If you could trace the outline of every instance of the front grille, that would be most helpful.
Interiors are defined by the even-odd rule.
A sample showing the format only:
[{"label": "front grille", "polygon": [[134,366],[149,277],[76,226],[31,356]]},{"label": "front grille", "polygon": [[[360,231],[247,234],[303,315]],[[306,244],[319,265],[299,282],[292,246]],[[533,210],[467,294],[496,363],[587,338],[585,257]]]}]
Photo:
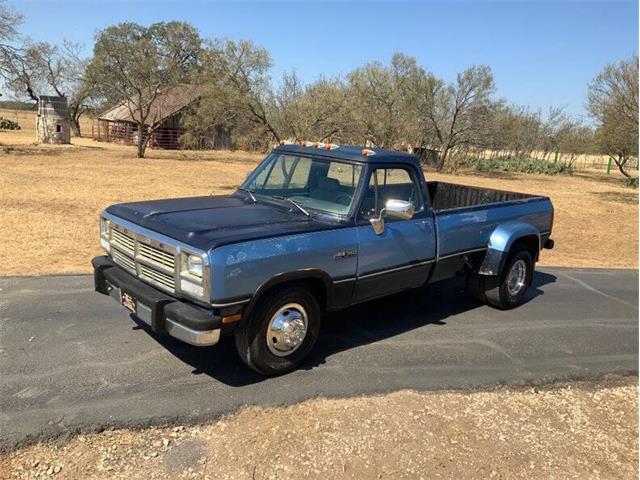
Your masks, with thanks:
[{"label": "front grille", "polygon": [[113,229],[111,233],[111,244],[122,251],[128,253],[132,256],[134,255],[135,245],[135,240],[131,237],[126,234],[114,229]]},{"label": "front grille", "polygon": [[114,262],[140,278],[154,284],[159,288],[170,293],[175,293],[176,288],[175,281],[175,254],[164,250],[150,244],[148,239],[139,235],[117,229],[112,225],[110,235],[111,257]]},{"label": "front grille", "polygon": [[153,269],[143,264],[140,264],[140,277],[148,280],[159,285],[167,288],[173,290],[175,285],[173,276]]},{"label": "front grille", "polygon": [[156,264],[161,265],[173,271],[175,267],[175,256],[170,253],[164,251],[139,242],[138,247],[138,258],[142,258]]},{"label": "front grille", "polygon": [[112,258],[114,261],[116,263],[135,274],[136,272],[135,264],[134,259],[130,257],[114,248],[113,248],[111,252]]}]

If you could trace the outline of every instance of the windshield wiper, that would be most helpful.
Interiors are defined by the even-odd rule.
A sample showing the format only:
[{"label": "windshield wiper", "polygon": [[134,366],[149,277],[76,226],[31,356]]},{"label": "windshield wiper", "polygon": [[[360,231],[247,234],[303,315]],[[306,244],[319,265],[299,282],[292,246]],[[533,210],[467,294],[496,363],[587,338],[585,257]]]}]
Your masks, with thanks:
[{"label": "windshield wiper", "polygon": [[312,216],[311,215],[307,210],[302,207],[299,203],[288,197],[273,195],[272,198],[273,198],[286,201],[292,204],[304,214],[308,217]]},{"label": "windshield wiper", "polygon": [[239,191],[246,192],[251,198],[253,202],[253,203],[257,203],[257,200],[252,189],[248,188],[238,188]]}]

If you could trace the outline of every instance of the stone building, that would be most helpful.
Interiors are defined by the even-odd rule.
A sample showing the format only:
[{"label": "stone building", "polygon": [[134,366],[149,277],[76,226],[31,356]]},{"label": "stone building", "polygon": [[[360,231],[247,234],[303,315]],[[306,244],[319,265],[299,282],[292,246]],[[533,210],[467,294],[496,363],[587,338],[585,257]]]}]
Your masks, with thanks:
[{"label": "stone building", "polygon": [[41,143],[58,144],[70,144],[70,124],[68,114],[68,106],[66,97],[50,96],[40,96],[38,101],[37,124],[37,141]]}]

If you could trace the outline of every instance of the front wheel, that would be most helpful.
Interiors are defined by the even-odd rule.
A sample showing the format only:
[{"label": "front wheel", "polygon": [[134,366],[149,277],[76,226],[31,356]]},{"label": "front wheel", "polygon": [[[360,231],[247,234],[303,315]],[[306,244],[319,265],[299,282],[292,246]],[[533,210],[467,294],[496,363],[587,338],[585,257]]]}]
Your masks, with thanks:
[{"label": "front wheel", "polygon": [[321,316],[320,308],[314,296],[306,289],[294,286],[277,289],[267,293],[258,303],[248,319],[235,334],[236,347],[241,358],[249,367],[266,376],[274,376],[289,372],[297,367],[313,348],[319,333]]}]

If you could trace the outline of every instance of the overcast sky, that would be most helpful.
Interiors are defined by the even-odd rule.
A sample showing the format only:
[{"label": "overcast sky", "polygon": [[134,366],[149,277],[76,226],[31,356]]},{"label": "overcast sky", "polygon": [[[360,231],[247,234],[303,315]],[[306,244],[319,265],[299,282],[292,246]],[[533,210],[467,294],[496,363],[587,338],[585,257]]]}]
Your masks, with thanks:
[{"label": "overcast sky", "polygon": [[638,2],[532,2],[415,2],[411,3],[361,2],[304,3],[181,1],[170,2],[148,1],[21,1],[9,0],[9,5],[24,14],[22,33],[35,39],[59,43],[65,38],[82,43],[90,54],[94,32],[111,24],[126,21],[148,24],[156,21],[185,20],[197,26],[204,36],[251,40],[271,51],[276,79],[285,71],[293,69],[305,80],[312,81],[322,74],[330,76],[344,73],[365,62],[375,60],[388,61],[394,52],[402,52],[416,57],[421,65],[438,76],[450,80],[460,71],[472,64],[484,63],[492,67],[498,88],[498,95],[512,102],[546,110],[551,105],[564,106],[572,113],[583,116],[586,85],[606,63],[618,61],[638,52]]}]

